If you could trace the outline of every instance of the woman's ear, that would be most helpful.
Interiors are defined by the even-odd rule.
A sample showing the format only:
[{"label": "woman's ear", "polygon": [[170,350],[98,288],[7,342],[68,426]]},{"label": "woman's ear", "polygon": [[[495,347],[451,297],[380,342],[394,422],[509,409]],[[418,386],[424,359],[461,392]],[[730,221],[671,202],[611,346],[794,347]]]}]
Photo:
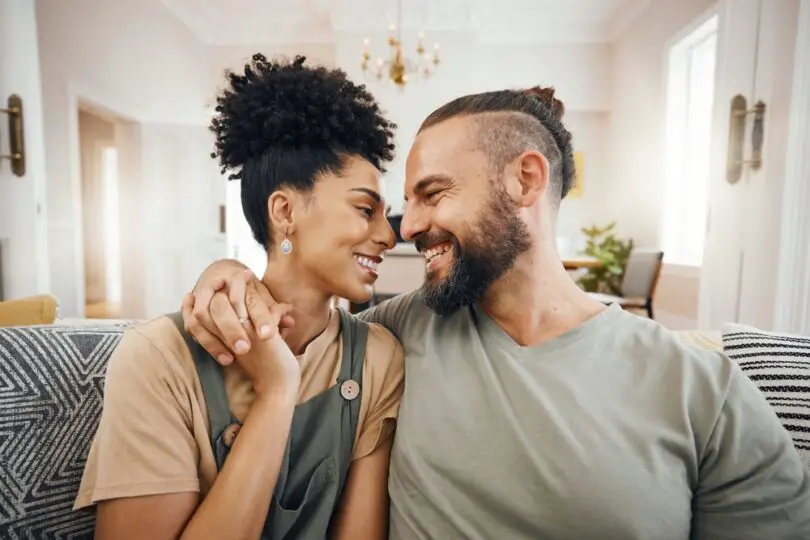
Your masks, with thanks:
[{"label": "woman's ear", "polygon": [[290,235],[294,225],[294,193],[287,190],[277,190],[271,194],[268,200],[268,209],[269,229],[272,231],[280,231]]}]

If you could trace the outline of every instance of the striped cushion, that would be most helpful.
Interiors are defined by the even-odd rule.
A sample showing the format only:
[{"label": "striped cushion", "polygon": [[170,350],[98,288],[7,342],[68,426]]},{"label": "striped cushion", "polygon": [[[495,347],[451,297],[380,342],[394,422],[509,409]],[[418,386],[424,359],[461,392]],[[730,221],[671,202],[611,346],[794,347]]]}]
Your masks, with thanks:
[{"label": "striped cushion", "polygon": [[727,324],[722,328],[724,353],[736,361],[763,393],[792,437],[795,445],[807,464],[810,465],[810,337],[775,333],[737,324]]}]

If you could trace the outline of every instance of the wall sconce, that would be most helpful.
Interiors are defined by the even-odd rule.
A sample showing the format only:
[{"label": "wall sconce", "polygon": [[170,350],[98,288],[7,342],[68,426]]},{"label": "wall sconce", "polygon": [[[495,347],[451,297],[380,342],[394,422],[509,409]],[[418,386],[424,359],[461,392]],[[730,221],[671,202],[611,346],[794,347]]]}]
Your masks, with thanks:
[{"label": "wall sconce", "polygon": [[16,176],[21,177],[25,174],[25,156],[23,122],[23,106],[21,97],[13,93],[8,99],[8,104],[7,108],[0,108],[0,113],[4,113],[8,115],[9,140],[9,154],[0,154],[0,164],[5,158],[11,161],[11,170]]}]

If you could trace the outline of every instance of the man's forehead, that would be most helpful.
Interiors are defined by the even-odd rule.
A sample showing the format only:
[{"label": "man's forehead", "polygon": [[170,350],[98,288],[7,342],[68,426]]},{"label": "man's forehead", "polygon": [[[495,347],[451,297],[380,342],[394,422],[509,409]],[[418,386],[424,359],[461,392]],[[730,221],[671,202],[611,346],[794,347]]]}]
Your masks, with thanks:
[{"label": "man's forehead", "polygon": [[422,177],[430,175],[443,174],[450,175],[467,161],[471,153],[478,152],[473,131],[474,127],[468,117],[456,119],[451,119],[425,129],[417,135],[408,155],[406,166],[406,184],[417,181]]},{"label": "man's forehead", "polygon": [[417,135],[412,150],[427,151],[437,148],[448,150],[472,150],[475,146],[475,137],[478,127],[472,115],[466,115],[448,119],[426,128]]}]

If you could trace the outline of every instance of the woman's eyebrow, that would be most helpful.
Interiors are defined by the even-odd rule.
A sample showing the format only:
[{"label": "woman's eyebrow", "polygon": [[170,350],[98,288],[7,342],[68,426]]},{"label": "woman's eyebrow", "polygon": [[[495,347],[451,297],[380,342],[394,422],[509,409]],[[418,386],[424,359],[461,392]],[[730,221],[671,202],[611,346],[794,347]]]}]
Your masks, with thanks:
[{"label": "woman's eyebrow", "polygon": [[372,189],[359,187],[360,188],[352,188],[348,191],[355,191],[365,193],[373,199],[378,203],[382,202],[382,198],[380,194]]}]

